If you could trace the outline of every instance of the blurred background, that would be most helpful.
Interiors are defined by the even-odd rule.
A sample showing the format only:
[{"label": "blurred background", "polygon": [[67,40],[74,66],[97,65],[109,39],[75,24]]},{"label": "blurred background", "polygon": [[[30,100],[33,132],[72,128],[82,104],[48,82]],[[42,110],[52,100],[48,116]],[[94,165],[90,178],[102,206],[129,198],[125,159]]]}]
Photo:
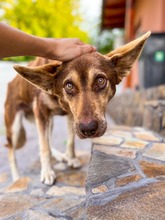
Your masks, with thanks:
[{"label": "blurred background", "polygon": [[[152,31],[152,35],[146,44],[140,59],[134,66],[129,77],[123,81],[117,90],[117,95],[112,101],[107,112],[114,119],[116,123],[134,126],[145,126],[164,134],[165,124],[164,102],[165,96],[165,87],[163,86],[165,82],[165,0],[69,0],[6,0],[4,1],[0,0],[0,22],[4,22],[14,27],[18,28],[27,33],[43,37],[52,37],[56,38],[77,37],[86,43],[92,44],[96,46],[98,51],[104,54],[130,41],[148,31]],[[6,149],[1,147],[5,142],[5,130],[3,118],[3,108],[6,95],[7,83],[13,79],[15,75],[12,67],[15,62],[22,62],[26,65],[27,62],[34,58],[28,57],[11,57],[0,61],[0,154],[2,155],[0,159],[0,165],[4,170],[9,168],[4,166],[4,160],[6,160]],[[28,129],[30,144],[34,151],[33,145],[37,145],[37,134],[35,129],[32,125],[25,122]],[[54,139],[58,142],[58,146],[65,147],[67,138],[62,138],[68,134],[60,124],[62,134],[54,135]],[[90,140],[85,142],[77,143],[82,147],[88,147],[90,144]],[[26,150],[21,150],[20,157],[26,157]],[[156,105],[145,103],[154,100],[158,101]],[[153,114],[158,121],[152,121]],[[55,122],[55,127],[58,126],[59,121]],[[35,150],[36,155],[38,150]]]}]

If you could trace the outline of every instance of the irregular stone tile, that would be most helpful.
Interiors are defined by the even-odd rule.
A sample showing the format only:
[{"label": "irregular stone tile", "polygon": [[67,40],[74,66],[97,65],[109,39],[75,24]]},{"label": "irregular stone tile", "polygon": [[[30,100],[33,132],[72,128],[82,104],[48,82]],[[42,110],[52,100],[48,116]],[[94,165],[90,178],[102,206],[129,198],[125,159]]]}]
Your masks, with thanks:
[{"label": "irregular stone tile", "polygon": [[48,203],[42,206],[43,209],[44,207],[44,209],[49,211],[50,212],[54,210],[55,209],[61,212],[63,212],[72,208],[76,206],[77,206],[83,202],[84,202],[84,198],[79,198],[78,196],[74,196],[68,195],[70,196],[64,196],[59,198],[55,198],[53,199]]},{"label": "irregular stone tile", "polygon": [[8,176],[7,173],[1,173],[0,176],[0,183],[3,183],[7,181],[8,180]]},{"label": "irregular stone tile", "polygon": [[149,142],[142,141],[138,139],[134,138],[126,138],[123,144],[121,144],[121,147],[126,148],[143,149],[148,143]]},{"label": "irregular stone tile", "polygon": [[28,188],[29,184],[31,181],[32,180],[28,177],[23,177],[19,179],[10,185],[6,190],[6,192],[17,192],[25,190]]},{"label": "irregular stone tile", "polygon": [[58,218],[57,218],[53,216],[53,217],[43,212],[41,212],[34,210],[28,210],[25,215],[24,219],[29,220],[51,220],[60,219]]},{"label": "irregular stone tile", "polygon": [[110,135],[106,136],[103,136],[98,138],[94,138],[92,142],[96,144],[109,145],[120,145],[122,143],[123,139],[122,138],[114,137]]},{"label": "irregular stone tile", "polygon": [[135,127],[131,129],[133,129],[133,131],[141,131],[142,132],[147,130],[143,127]]},{"label": "irregular stone tile", "polygon": [[29,171],[38,172],[38,170],[42,169],[41,168],[41,164],[40,159],[38,159],[30,166]]},{"label": "irregular stone tile", "polygon": [[109,180],[109,175],[103,175],[99,176],[95,175],[89,175],[88,179],[87,177],[87,182],[85,187],[87,192],[90,191],[90,190],[98,185],[103,183]]},{"label": "irregular stone tile", "polygon": [[36,189],[32,190],[30,194],[32,195],[36,195],[41,196],[45,193],[44,192],[43,190],[39,188],[40,189]]},{"label": "irregular stone tile", "polygon": [[75,170],[76,169],[66,172],[61,172],[57,174],[57,177],[56,182],[59,183],[63,183],[67,185],[74,186],[81,186],[81,187],[85,186],[85,184],[87,173],[83,171]]},{"label": "irregular stone tile", "polygon": [[145,175],[151,178],[160,176],[164,175],[165,177],[165,164],[161,164],[150,162],[144,161],[140,161],[140,163],[139,163],[141,168]]},{"label": "irregular stone tile", "polygon": [[153,144],[152,148],[149,149],[145,151],[145,153],[143,155],[148,157],[160,160],[165,161],[165,143],[156,143],[154,144]]},{"label": "irregular stone tile", "polygon": [[112,178],[107,181],[106,182],[106,186],[107,186],[109,190],[111,190],[115,189],[116,185],[115,187],[115,178]]},{"label": "irregular stone tile", "polygon": [[[6,219],[5,217],[5,220],[23,220],[24,218],[24,213],[19,213],[18,215],[12,216]],[[2,220],[4,220],[3,218]],[[1,220],[1,217],[0,219]]]},{"label": "irregular stone tile", "polygon": [[94,194],[106,192],[108,191],[108,189],[106,185],[101,185],[92,189],[92,193]]},{"label": "irregular stone tile", "polygon": [[60,187],[56,186],[52,186],[48,191],[47,193],[48,195],[57,196],[63,196],[67,194],[72,194],[81,195],[85,195],[85,191],[83,187],[79,187],[65,186]]},{"label": "irregular stone tile", "polygon": [[6,186],[4,186],[0,188],[0,193],[3,194],[5,192],[6,188]]},{"label": "irregular stone tile", "polygon": [[151,132],[147,131],[142,131],[144,132],[134,132],[135,137],[145,141],[161,141],[159,140],[161,139],[156,136]]},{"label": "irregular stone tile", "polygon": [[85,220],[85,216],[86,212],[85,202],[83,203],[74,209],[70,209],[66,211],[64,211],[65,214],[74,220]]},{"label": "irregular stone tile", "polygon": [[1,218],[3,219],[11,216],[12,215],[16,214],[27,209],[29,209],[33,207],[34,205],[38,205],[39,203],[43,201],[43,199],[41,198],[36,198],[29,195],[13,194],[5,194],[0,196],[0,220]]},{"label": "irregular stone tile", "polygon": [[132,133],[129,131],[115,130],[110,130],[105,133],[108,133],[106,134],[113,135],[124,138],[127,137],[132,137]]},{"label": "irregular stone tile", "polygon": [[133,175],[125,177],[118,179],[117,179],[115,183],[116,183],[116,187],[120,187],[128,184],[134,182],[136,182],[142,178],[140,175],[136,174],[137,175]]},{"label": "irregular stone tile", "polygon": [[127,157],[132,159],[136,157],[136,153],[137,151],[133,149],[123,149],[115,147],[110,146],[98,145],[95,144],[93,147],[93,150],[96,150],[107,154],[114,155],[122,157]]},{"label": "irregular stone tile", "polygon": [[117,157],[118,156],[109,155],[96,151],[94,151],[92,155],[92,156],[89,168],[86,186],[86,189],[87,191],[92,188],[110,179],[118,176],[124,174],[128,173],[132,171],[135,171],[135,168],[131,161],[130,161],[125,158]]},{"label": "irregular stone tile", "polygon": [[123,125],[114,125],[113,128],[112,126],[110,130],[118,130],[131,132],[132,131],[132,127]]},{"label": "irregular stone tile", "polygon": [[157,182],[155,183],[151,183],[147,185],[140,188],[130,190],[121,194],[116,198],[110,201],[105,204],[101,204],[102,200],[100,198],[100,203],[99,205],[95,205],[88,203],[86,219],[91,220],[95,219],[96,220],[110,220],[108,219],[115,220],[128,220],[139,219],[143,220],[148,219],[155,219],[164,220],[165,218],[165,182]]}]

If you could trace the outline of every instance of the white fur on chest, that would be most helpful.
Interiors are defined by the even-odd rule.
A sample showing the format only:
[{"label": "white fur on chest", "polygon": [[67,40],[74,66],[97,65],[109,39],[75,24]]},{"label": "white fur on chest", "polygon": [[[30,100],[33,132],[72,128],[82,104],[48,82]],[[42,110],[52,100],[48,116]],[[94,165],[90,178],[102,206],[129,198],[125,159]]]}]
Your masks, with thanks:
[{"label": "white fur on chest", "polygon": [[51,98],[50,95],[46,94],[47,93],[42,92],[40,96],[41,99],[44,105],[46,105],[49,109],[53,111],[58,107],[59,107],[58,101]]}]

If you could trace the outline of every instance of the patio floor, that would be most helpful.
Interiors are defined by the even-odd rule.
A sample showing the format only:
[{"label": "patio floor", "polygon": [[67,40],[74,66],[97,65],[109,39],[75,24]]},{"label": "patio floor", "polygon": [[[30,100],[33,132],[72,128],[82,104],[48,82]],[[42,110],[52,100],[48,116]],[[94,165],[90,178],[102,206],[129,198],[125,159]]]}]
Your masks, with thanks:
[{"label": "patio floor", "polygon": [[82,163],[81,169],[70,169],[63,163],[58,163],[54,160],[52,160],[57,176],[57,180],[54,186],[46,186],[40,183],[39,179],[40,169],[40,164],[38,159],[23,173],[23,177],[14,183],[11,183],[5,172],[0,174],[0,219],[30,219],[28,220],[39,219],[49,220],[58,219],[73,219],[77,220],[82,219],[115,220],[154,219],[165,220],[165,139],[157,134],[153,132],[140,127],[113,126],[112,128],[107,130],[106,134],[102,137],[93,140],[91,158],[89,152],[84,149],[83,151],[78,150],[77,154]]}]

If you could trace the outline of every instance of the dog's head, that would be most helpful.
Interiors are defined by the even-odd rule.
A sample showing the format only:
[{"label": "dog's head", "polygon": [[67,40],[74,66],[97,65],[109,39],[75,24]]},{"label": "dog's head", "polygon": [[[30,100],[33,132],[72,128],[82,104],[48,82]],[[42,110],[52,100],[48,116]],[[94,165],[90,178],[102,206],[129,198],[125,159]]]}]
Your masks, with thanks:
[{"label": "dog's head", "polygon": [[35,67],[25,67],[16,65],[14,67],[20,75],[31,83],[49,94],[58,96],[60,103],[65,110],[73,115],[75,131],[80,138],[98,137],[104,134],[107,126],[105,115],[107,103],[114,96],[116,89],[116,85],[120,83],[124,77],[128,76],[131,68],[133,64],[139,56],[146,40],[150,34],[149,32],[137,39],[113,51],[106,55],[102,55],[96,52],[83,55],[71,61],[64,63],[57,61],[41,66]]}]

